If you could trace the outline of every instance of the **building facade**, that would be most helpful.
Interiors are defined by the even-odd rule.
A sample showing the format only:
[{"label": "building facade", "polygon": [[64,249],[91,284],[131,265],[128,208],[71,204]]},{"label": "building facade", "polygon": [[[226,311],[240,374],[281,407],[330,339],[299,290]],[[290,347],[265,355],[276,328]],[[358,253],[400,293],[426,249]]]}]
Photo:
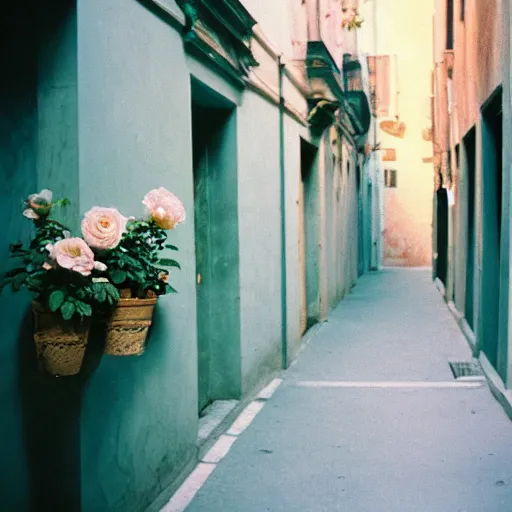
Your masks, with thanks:
[{"label": "building facade", "polygon": [[434,275],[473,349],[474,355],[479,357],[497,395],[504,404],[509,404],[512,375],[509,327],[510,259],[510,143],[506,135],[511,121],[510,102],[510,5],[508,1],[437,0],[434,21],[434,53],[433,94],[435,170],[434,219]]},{"label": "building facade", "polygon": [[184,201],[188,220],[170,235],[179,248],[182,270],[171,275],[179,293],[159,298],[146,353],[140,358],[101,357],[101,347],[91,338],[82,373],[77,377],[55,379],[39,372],[35,363],[29,294],[2,293],[0,394],[3,404],[0,494],[6,510],[157,510],[168,498],[190,468],[208,434],[201,433],[212,404],[228,404],[227,415],[295,358],[307,328],[322,320],[352,288],[358,275],[380,265],[380,159],[366,144],[375,126],[369,107],[369,75],[366,60],[358,57],[357,32],[340,28],[339,2],[324,0],[277,2],[269,0],[229,0],[216,4],[203,0],[63,0],[40,3],[31,10],[12,4],[1,21],[0,59],[8,74],[1,84],[0,165],[4,183],[1,206],[5,225],[0,246],[1,271],[6,267],[9,241],[29,238],[29,227],[19,212],[22,199],[44,187],[72,201],[63,218],[79,233],[76,219],[93,205],[114,206],[129,214],[141,214],[144,192],[163,185]]},{"label": "building facade", "polygon": [[431,125],[430,84],[432,45],[432,28],[431,21],[434,5],[433,0],[412,1],[406,0],[368,0],[359,6],[364,22],[359,33],[359,49],[370,57],[376,106],[375,111],[378,121],[378,130],[374,144],[379,144],[384,167],[383,183],[384,187],[384,223],[383,252],[384,264],[389,266],[412,267],[431,266],[431,242],[432,208],[430,193],[432,152],[430,129]]}]

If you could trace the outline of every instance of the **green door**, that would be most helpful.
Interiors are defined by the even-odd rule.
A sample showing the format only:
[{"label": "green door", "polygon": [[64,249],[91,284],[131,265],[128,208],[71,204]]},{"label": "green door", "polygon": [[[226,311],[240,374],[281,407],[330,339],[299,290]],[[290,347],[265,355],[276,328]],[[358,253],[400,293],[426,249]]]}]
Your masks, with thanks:
[{"label": "green door", "polygon": [[210,337],[211,327],[210,302],[211,268],[210,264],[211,258],[211,230],[212,222],[209,202],[208,185],[209,150],[207,142],[207,136],[204,124],[194,123],[193,141],[194,155],[194,202],[195,224],[196,274],[197,298],[197,323],[198,345],[198,401],[199,413],[210,403]]}]

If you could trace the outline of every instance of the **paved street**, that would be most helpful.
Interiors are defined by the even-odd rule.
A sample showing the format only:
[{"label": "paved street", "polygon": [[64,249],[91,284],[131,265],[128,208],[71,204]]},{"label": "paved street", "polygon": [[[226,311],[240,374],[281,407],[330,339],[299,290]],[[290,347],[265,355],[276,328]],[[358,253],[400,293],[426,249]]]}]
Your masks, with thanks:
[{"label": "paved street", "polygon": [[512,424],[493,397],[485,383],[455,381],[447,361],[470,361],[471,354],[456,324],[431,281],[430,270],[385,270],[361,278],[351,294],[335,310],[284,376],[284,381],[214,471],[188,507],[186,512],[317,512],[512,512]]}]

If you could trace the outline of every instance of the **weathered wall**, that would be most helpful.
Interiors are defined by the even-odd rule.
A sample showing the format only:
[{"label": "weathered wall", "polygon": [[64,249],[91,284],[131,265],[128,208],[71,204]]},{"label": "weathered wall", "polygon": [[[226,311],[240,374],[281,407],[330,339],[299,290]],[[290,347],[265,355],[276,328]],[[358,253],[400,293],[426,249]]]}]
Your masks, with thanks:
[{"label": "weathered wall", "polygon": [[[507,340],[512,340],[512,328],[511,309],[512,301],[510,296],[512,289],[510,282],[512,258],[510,256],[512,252],[510,245],[512,241],[512,218],[511,214],[512,196],[512,185],[511,181],[512,171],[512,142],[509,136],[503,137],[504,149],[503,159],[504,191],[503,199],[505,207],[503,214],[503,227],[505,234],[502,240],[506,249],[507,256],[503,262],[502,276],[509,284],[504,290],[500,302],[502,317],[507,319],[500,326],[500,336],[506,338],[507,342],[500,345],[499,349],[501,358],[505,366],[506,376],[505,383],[508,389],[512,388],[512,348]],[[512,21],[512,5],[510,0],[505,0],[502,5],[504,10],[502,23],[503,35],[502,49],[503,53],[502,65],[503,81],[503,133],[509,134],[512,130],[512,39],[511,31]]]},{"label": "weathered wall", "polygon": [[[14,240],[29,241],[30,222],[20,215],[21,201],[37,188],[36,163],[37,133],[36,89],[37,67],[36,42],[36,18],[22,6],[11,4],[5,10],[0,21],[0,65],[5,72],[0,84],[0,174],[2,182],[0,207],[2,222],[2,235],[0,239],[0,272],[6,271],[13,262],[9,258],[9,243]],[[0,493],[5,510],[28,510],[31,499],[30,479],[31,465],[28,457],[31,447],[27,446],[26,437],[27,421],[37,421],[44,412],[40,407],[30,402],[30,394],[37,383],[33,378],[31,365],[34,361],[34,352],[30,337],[30,316],[28,312],[30,298],[28,294],[14,294],[6,288],[0,296],[0,338],[0,399],[4,408],[0,425]]]},{"label": "weathered wall", "polygon": [[[461,12],[462,0],[455,0],[454,5],[454,57],[451,114],[441,88],[436,88],[435,97],[436,127],[450,117],[450,146],[452,157],[454,204],[450,210],[450,249],[452,253],[449,269],[449,283],[447,300],[452,301],[462,317],[462,323],[477,355],[482,351],[504,380],[508,383],[508,354],[509,226],[500,219],[509,219],[509,186],[507,137],[503,137],[500,124],[503,116],[503,134],[507,129],[510,99],[506,79],[502,99],[501,92],[502,77],[509,75],[510,44],[509,3],[495,0],[483,3],[476,0],[466,0],[464,13]],[[443,32],[446,28],[446,0],[438,0],[434,23],[437,47],[444,43]],[[502,142],[505,146],[502,160]]]},{"label": "weathered wall", "polygon": [[455,143],[459,141],[479,119],[479,108],[501,82],[501,61],[500,52],[496,51],[496,42],[500,37],[502,23],[501,2],[497,0],[491,0],[484,2],[477,0],[465,0],[466,7],[464,22],[460,18],[461,0],[454,0],[454,7],[454,36],[455,52],[453,85],[455,102],[454,111],[454,117],[459,138]]},{"label": "weathered wall", "polygon": [[61,0],[42,10],[40,19],[41,45],[38,67],[38,182],[39,189],[44,189],[50,181],[55,197],[66,197],[75,199],[69,206],[55,213],[57,218],[73,229],[78,229],[80,206],[78,202],[78,132],[77,87],[77,44],[76,31],[77,23],[75,7],[71,1]]},{"label": "weathered wall", "polygon": [[259,26],[272,45],[287,57],[291,56],[292,50],[291,23],[289,23],[289,8],[287,0],[276,2],[272,0],[240,0],[245,7],[257,21]]},{"label": "weathered wall", "polygon": [[349,141],[335,130],[331,130],[324,135],[323,142],[325,149],[324,169],[326,182],[325,195],[325,207],[326,237],[325,241],[326,263],[327,298],[328,310],[334,308],[345,295],[349,293],[357,275],[357,250],[358,229],[357,206],[356,173],[354,146]]},{"label": "weathered wall", "polygon": [[142,510],[169,482],[195,449],[197,422],[197,381],[195,277],[190,80],[179,34],[137,2],[92,0],[78,4],[78,62],[80,204],[82,212],[94,205],[115,206],[126,215],[140,215],[144,211],[141,202],[144,193],[154,187],[165,186],[182,199],[188,213],[187,221],[170,235],[173,243],[180,247],[179,258],[183,270],[172,274],[172,282],[180,294],[160,298],[154,320],[149,345],[142,358],[120,358],[103,356],[84,390],[81,421],[82,510]]},{"label": "weathered wall", "polygon": [[301,137],[306,140],[310,139],[309,130],[289,116],[285,116],[284,121],[285,174],[286,190],[286,229],[287,237],[286,241],[287,273],[287,309],[288,325],[287,329],[288,347],[288,356],[289,362],[295,360],[301,342],[300,323],[300,300],[299,277],[299,246],[298,242],[299,228],[299,183],[301,172]]},{"label": "weathered wall", "polygon": [[429,105],[432,58],[432,18],[434,1],[411,2],[407,0],[378,1],[375,11],[371,2],[361,10],[366,21],[360,31],[359,45],[363,52],[382,55],[397,55],[398,102],[400,121],[405,123],[407,130],[403,139],[396,138],[380,130],[378,136],[382,148],[395,148],[397,155],[396,162],[384,162],[385,167],[398,170],[398,185],[396,189],[385,189],[384,263],[388,265],[421,266],[430,266],[431,262],[432,185],[431,164],[422,163],[422,158],[432,155],[431,143],[422,139],[422,131],[430,125],[430,109]]},{"label": "weathered wall", "polygon": [[[303,59],[306,53],[308,38],[312,41],[323,41],[341,71],[343,60],[343,55],[347,53],[352,54],[357,54],[358,30],[341,29],[342,9],[339,0],[307,0],[303,2],[288,0],[288,7],[292,23],[292,31],[291,29],[293,57],[297,59]],[[349,5],[356,5],[358,0],[352,0]]]},{"label": "weathered wall", "polygon": [[[57,197],[68,196],[73,205],[61,215],[78,232],[78,215],[95,205],[118,207],[126,215],[141,215],[143,194],[153,187],[166,186],[184,201],[188,219],[169,236],[180,249],[178,257],[183,269],[172,273],[172,282],[180,294],[160,298],[145,354],[140,359],[103,356],[99,333],[93,331],[82,372],[77,378],[55,379],[37,371],[31,332],[28,294],[13,295],[7,290],[0,297],[2,346],[0,394],[7,411],[0,426],[2,438],[0,491],[4,508],[25,511],[32,502],[45,509],[135,511],[146,509],[160,493],[164,500],[179,472],[195,457],[198,413],[198,365],[196,315],[196,277],[191,93],[191,76],[232,103],[237,162],[228,169],[238,175],[232,205],[237,202],[238,224],[225,219],[238,235],[238,244],[232,243],[240,262],[240,290],[228,297],[240,311],[240,346],[233,353],[239,364],[239,397],[265,382],[282,364],[281,309],[280,148],[284,148],[287,288],[287,330],[289,363],[299,350],[299,184],[301,169],[301,138],[319,146],[310,214],[319,237],[313,278],[316,282],[314,321],[323,320],[353,284],[357,270],[357,220],[355,166],[345,169],[351,151],[342,156],[326,131],[323,142],[312,139],[303,119],[308,107],[299,87],[289,78],[283,79],[286,101],[283,137],[280,141],[279,110],[275,96],[278,74],[277,55],[267,57],[258,77],[269,81],[263,93],[255,94],[252,86],[243,92],[219,76],[214,69],[184,54],[181,35],[143,2],[118,0],[77,2],[62,0],[52,3],[36,23],[21,8],[11,7],[0,35],[0,62],[9,72],[1,83],[0,166],[6,186],[1,189],[4,233],[0,246],[1,271],[7,266],[8,241],[28,238],[30,224],[20,214],[20,201],[38,188],[49,187]],[[272,3],[245,1],[279,48],[291,54],[291,38],[276,19]],[[40,28],[41,42],[32,39]],[[279,16],[289,21],[285,7]]]},{"label": "weathered wall", "polygon": [[[244,108],[240,109],[238,138],[240,171],[239,178],[239,222],[241,286],[240,290],[242,343],[242,372],[244,389],[250,389],[266,374],[279,368],[281,361],[281,281],[280,216],[279,112],[275,107],[255,94],[248,93],[244,98]],[[266,155],[264,164],[262,158],[263,147]]]}]

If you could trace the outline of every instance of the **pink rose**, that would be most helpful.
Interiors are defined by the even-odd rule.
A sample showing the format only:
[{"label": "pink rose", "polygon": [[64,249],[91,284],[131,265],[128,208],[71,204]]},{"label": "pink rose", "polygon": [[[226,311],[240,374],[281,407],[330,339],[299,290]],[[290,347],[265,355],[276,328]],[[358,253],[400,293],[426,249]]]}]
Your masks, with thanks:
[{"label": "pink rose", "polygon": [[127,218],[122,215],[116,208],[110,208],[94,207],[86,213],[81,224],[82,233],[85,240],[91,247],[102,250],[114,249],[119,243],[123,234],[126,230]]},{"label": "pink rose", "polygon": [[106,270],[106,266],[99,262],[95,262],[93,252],[83,239],[79,238],[67,238],[57,242],[55,245],[47,245],[46,248],[49,251],[51,259],[56,261],[60,267],[74,271],[86,276],[90,275],[93,269],[101,270],[102,271]]},{"label": "pink rose", "polygon": [[185,220],[186,214],[183,203],[173,194],[161,186],[160,188],[152,190],[146,194],[142,203],[146,206],[152,219],[158,227],[167,230],[173,229],[177,225]]}]

